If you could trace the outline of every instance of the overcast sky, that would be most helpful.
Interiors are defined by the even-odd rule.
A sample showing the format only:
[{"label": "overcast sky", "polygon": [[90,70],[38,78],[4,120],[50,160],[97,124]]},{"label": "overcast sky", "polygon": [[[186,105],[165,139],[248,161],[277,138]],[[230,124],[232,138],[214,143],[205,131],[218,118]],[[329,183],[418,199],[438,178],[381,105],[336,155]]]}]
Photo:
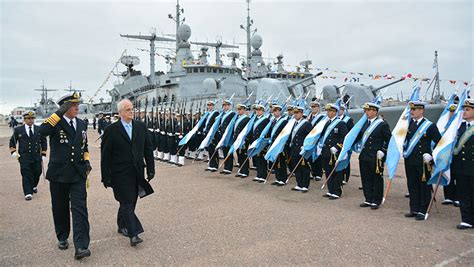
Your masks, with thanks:
[{"label": "overcast sky", "polygon": [[[432,69],[434,50],[439,50],[440,78],[446,80],[470,81],[474,75],[473,27],[474,1],[271,1],[253,0],[251,4],[251,15],[258,33],[263,37],[262,53],[265,57],[274,58],[282,52],[287,70],[293,70],[301,60],[311,59],[314,66],[346,71],[399,76],[409,72],[418,77],[434,77]],[[48,88],[62,90],[50,93],[56,99],[62,95],[71,81],[74,88],[85,89],[86,99],[94,94],[124,50],[129,54],[139,56],[142,63],[136,67],[148,75],[149,71],[149,59],[146,51],[138,50],[148,48],[149,44],[145,42],[124,40],[119,34],[148,34],[156,28],[157,35],[175,33],[175,25],[167,16],[175,13],[176,1],[12,1],[0,0],[1,19],[0,90],[0,113],[8,113],[16,106],[30,106],[39,99],[40,93],[33,90],[40,87],[43,79]],[[185,12],[186,22],[192,29],[191,41],[213,41],[219,39],[230,44],[246,42],[245,32],[238,27],[246,20],[246,4],[244,0],[234,1],[212,1],[180,0]],[[328,72],[327,74],[337,76],[336,80],[318,80],[318,87],[330,83],[341,85],[346,74]],[[455,86],[443,81],[441,90],[451,93]],[[163,57],[157,57],[157,71],[166,69]],[[361,78],[360,83],[379,85],[384,82]],[[110,79],[100,95],[105,96],[105,89],[110,89],[116,79]],[[408,81],[402,83],[402,88],[409,90],[414,82]],[[245,44],[236,50],[245,56]],[[214,51],[210,49],[210,61],[214,62]],[[158,53],[167,54],[170,50],[158,49]],[[387,95],[396,95],[396,92],[387,91]],[[159,48],[173,45],[158,44]]]}]

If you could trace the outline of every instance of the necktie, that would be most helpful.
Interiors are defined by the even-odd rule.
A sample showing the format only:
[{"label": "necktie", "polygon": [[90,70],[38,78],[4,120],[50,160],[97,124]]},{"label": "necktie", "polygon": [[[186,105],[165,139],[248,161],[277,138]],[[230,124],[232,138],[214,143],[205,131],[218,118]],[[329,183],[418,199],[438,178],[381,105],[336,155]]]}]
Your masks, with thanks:
[{"label": "necktie", "polygon": [[368,121],[368,126],[372,125],[371,124],[371,120]]},{"label": "necktie", "polygon": [[70,120],[70,125],[74,133],[75,133],[75,129],[73,120]]},{"label": "necktie", "polygon": [[132,137],[132,133],[131,124],[126,124],[126,130],[128,135],[131,141]]},{"label": "necktie", "polygon": [[31,139],[33,137],[32,126],[29,126],[29,133],[28,134]]}]

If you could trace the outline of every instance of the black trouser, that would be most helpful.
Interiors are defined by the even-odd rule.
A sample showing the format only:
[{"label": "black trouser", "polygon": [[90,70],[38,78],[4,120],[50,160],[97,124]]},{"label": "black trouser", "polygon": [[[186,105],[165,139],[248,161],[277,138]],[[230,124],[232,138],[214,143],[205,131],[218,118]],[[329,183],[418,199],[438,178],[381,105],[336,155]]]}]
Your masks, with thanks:
[{"label": "black trouser", "polygon": [[[432,186],[427,184],[427,181],[431,178],[431,173],[426,169],[425,164],[415,165],[407,165],[405,162],[405,169],[407,180],[408,189],[410,202],[410,212],[414,213],[415,212],[426,213],[432,195]],[[425,181],[422,181],[423,171],[425,171]]]},{"label": "black trouser", "polygon": [[[296,168],[295,173],[297,185],[302,188],[305,187],[305,188],[309,188],[310,182],[310,170],[308,164],[304,161],[306,160],[302,160],[298,166]],[[299,163],[300,157],[292,157],[291,160],[291,165],[293,166],[297,166],[295,165]]]},{"label": "black trouser", "polygon": [[160,152],[164,151],[163,150],[163,146],[162,142],[161,133],[157,132],[154,133],[154,138],[156,143],[157,149]]},{"label": "black trouser", "polygon": [[350,177],[350,162],[349,162],[347,167],[346,169],[342,171],[343,175],[343,181],[344,181],[348,182]]},{"label": "black trouser", "polygon": [[257,160],[258,162],[257,156],[253,156],[255,157],[252,157],[252,166],[256,168],[257,168]]},{"label": "black trouser", "polygon": [[160,140],[162,144],[162,152],[166,153],[170,153],[170,151],[168,143],[168,136],[165,134],[161,134],[161,138]]},{"label": "black trouser", "polygon": [[73,230],[73,239],[75,248],[88,248],[90,243],[87,204],[86,182],[83,180],[75,183],[66,183],[50,182],[50,189],[54,222],[56,235],[59,241],[63,241],[68,239],[70,231],[70,210],[72,214]]},{"label": "black trouser", "polygon": [[135,213],[136,203],[128,203],[120,202],[120,205],[117,216],[117,224],[119,229],[126,228],[130,237],[136,236],[139,234],[144,232],[144,230],[138,218]]},{"label": "black trouser", "polygon": [[[223,147],[222,150],[223,148],[224,159],[228,159],[224,162],[224,170],[232,171],[233,167],[233,153],[229,155],[229,151],[230,147]],[[228,155],[228,158],[227,157]]]},{"label": "black trouser", "polygon": [[317,159],[310,162],[311,169],[311,173],[313,177],[319,176],[317,177],[322,177],[322,166],[321,157],[318,157]]},{"label": "black trouser", "polygon": [[275,176],[277,181],[281,181],[286,183],[288,174],[287,171],[287,166],[286,157],[284,152],[282,152],[278,157],[274,168],[275,170]]},{"label": "black trouser", "polygon": [[[242,174],[249,175],[249,160],[245,160],[247,159],[247,154],[245,150],[243,149],[238,149],[237,152],[239,166],[240,170],[239,173]],[[244,163],[245,161],[245,165]]]},{"label": "black trouser", "polygon": [[176,155],[177,151],[177,137],[173,135],[174,136],[168,136],[168,143],[169,151],[170,155]]},{"label": "black trouser", "polygon": [[368,203],[380,205],[382,201],[383,197],[384,183],[382,173],[383,175],[383,166],[379,166],[379,173],[376,172],[377,166],[376,167],[377,161],[376,159],[367,161],[359,159],[359,165],[362,184],[365,200]]},{"label": "black trouser", "polygon": [[462,221],[469,224],[474,225],[474,176],[469,176],[452,174],[452,179],[455,178],[458,183],[458,195],[460,203],[460,208]]},{"label": "black trouser", "polygon": [[36,188],[39,182],[40,176],[42,171],[41,166],[41,161],[30,161],[24,162],[20,161],[20,170],[22,177],[22,184],[24,195],[33,194],[33,188]]},{"label": "black trouser", "polygon": [[444,198],[445,200],[448,199],[454,201],[458,201],[457,190],[457,182],[455,178],[456,177],[455,175],[451,175],[451,179],[449,184],[448,185],[443,187],[444,194]]},{"label": "black trouser", "polygon": [[256,171],[257,173],[256,177],[266,179],[267,175],[268,165],[266,160],[265,159],[263,154],[261,153],[253,157],[254,161],[255,161],[255,165],[257,169]]},{"label": "black trouser", "polygon": [[[336,195],[340,197],[342,194],[342,184],[343,176],[342,171],[335,171],[333,172],[335,161],[336,163],[337,158],[332,158],[332,161],[331,159],[332,155],[331,157],[322,157],[322,165],[324,169],[326,177],[326,179],[330,178],[327,182],[328,193],[332,194]],[[331,174],[332,172],[332,177],[327,177]]]},{"label": "black trouser", "polygon": [[186,144],[182,146],[178,146],[179,142],[183,139],[183,137],[179,138],[179,136],[176,143],[177,149],[178,152],[179,150],[178,156],[184,156],[187,148],[188,148],[188,144]]},{"label": "black trouser", "polygon": [[211,143],[207,149],[207,150],[209,154],[209,162],[208,166],[212,168],[216,168],[217,170],[219,163],[219,158],[218,151],[216,151],[216,145],[211,142]]}]

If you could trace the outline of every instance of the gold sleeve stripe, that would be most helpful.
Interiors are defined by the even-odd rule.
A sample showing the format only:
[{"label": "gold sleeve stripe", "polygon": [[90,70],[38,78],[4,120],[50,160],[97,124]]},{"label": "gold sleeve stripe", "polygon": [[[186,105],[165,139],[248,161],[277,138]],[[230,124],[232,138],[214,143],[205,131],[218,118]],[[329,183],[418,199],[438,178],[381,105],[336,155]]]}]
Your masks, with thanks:
[{"label": "gold sleeve stripe", "polygon": [[343,146],[343,144],[337,144],[341,149]]},{"label": "gold sleeve stripe", "polygon": [[89,160],[89,154],[90,153],[86,152],[84,154],[84,160]]},{"label": "gold sleeve stripe", "polygon": [[60,117],[56,114],[54,112],[45,122],[45,123],[49,123],[50,125],[54,126],[60,121]]}]

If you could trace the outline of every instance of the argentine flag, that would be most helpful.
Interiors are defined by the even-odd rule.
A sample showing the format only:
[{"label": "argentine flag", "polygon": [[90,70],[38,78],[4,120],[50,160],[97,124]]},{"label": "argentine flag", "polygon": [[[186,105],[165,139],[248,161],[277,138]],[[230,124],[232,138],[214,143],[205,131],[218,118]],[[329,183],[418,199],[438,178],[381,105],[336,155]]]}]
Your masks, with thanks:
[{"label": "argentine flag", "polygon": [[264,149],[267,144],[268,146],[268,138],[265,138],[271,126],[271,122],[269,122],[261,133],[261,134],[249,147],[247,151],[248,157],[252,157],[258,154]]},{"label": "argentine flag", "polygon": [[291,134],[294,125],[296,121],[293,117],[289,121],[277,137],[273,143],[268,150],[264,158],[268,161],[275,162],[280,153],[282,152],[288,139]]},{"label": "argentine flag", "polygon": [[231,121],[227,127],[224,133],[216,147],[216,149],[220,149],[219,148],[228,146],[230,141],[231,141],[232,136],[235,122],[238,116],[234,115],[233,119]]},{"label": "argentine flag", "polygon": [[209,146],[213,139],[220,125],[220,121],[222,117],[223,113],[221,112],[216,118],[210,130],[203,141],[201,143],[198,149],[198,151],[201,151],[205,149]]},{"label": "argentine flag", "polygon": [[237,138],[232,145],[229,150],[228,154],[230,154],[239,149],[241,149],[245,142],[247,136],[251,129],[253,129],[253,125],[256,117],[252,113],[252,116],[247,124],[242,130],[237,137]]},{"label": "argentine flag", "polygon": [[433,151],[433,159],[435,163],[433,172],[428,184],[437,184],[439,178],[440,180],[439,185],[445,186],[449,184],[450,180],[450,173],[448,172],[452,159],[454,147],[456,143],[457,139],[457,132],[459,127],[462,122],[463,110],[462,105],[465,101],[468,95],[469,89],[465,89],[461,97],[458,105],[454,115],[452,121]]},{"label": "argentine flag", "polygon": [[178,146],[182,146],[188,143],[190,139],[194,136],[203,123],[207,117],[208,113],[206,113],[206,115],[201,118],[198,123],[194,126],[192,130],[185,135],[180,141],[178,145]]},{"label": "argentine flag", "polygon": [[[386,163],[388,174],[389,180],[394,178],[399,161],[403,152],[403,147],[406,137],[408,130],[410,119],[410,107],[407,105],[401,115],[396,125],[393,130],[391,138],[389,142],[387,153]],[[411,96],[409,101],[416,101],[420,99],[419,97],[420,89],[419,85],[415,85]]]},{"label": "argentine flag", "polygon": [[306,137],[304,140],[303,144],[303,148],[301,150],[300,155],[307,159],[312,155],[316,148],[316,146],[323,130],[325,125],[329,118],[325,115],[324,116],[316,125],[315,125],[311,131]]},{"label": "argentine flag", "polygon": [[448,126],[448,122],[450,121],[449,112],[450,114],[449,109],[450,105],[454,103],[454,99],[456,95],[457,94],[452,94],[449,99],[447,104],[445,108],[441,114],[436,124],[437,127],[441,135],[446,131]]},{"label": "argentine flag", "polygon": [[348,133],[344,139],[343,146],[337,160],[339,163],[337,166],[336,171],[340,171],[346,169],[350,161],[351,151],[352,153],[352,147],[362,128],[367,121],[367,116],[364,114]]}]

